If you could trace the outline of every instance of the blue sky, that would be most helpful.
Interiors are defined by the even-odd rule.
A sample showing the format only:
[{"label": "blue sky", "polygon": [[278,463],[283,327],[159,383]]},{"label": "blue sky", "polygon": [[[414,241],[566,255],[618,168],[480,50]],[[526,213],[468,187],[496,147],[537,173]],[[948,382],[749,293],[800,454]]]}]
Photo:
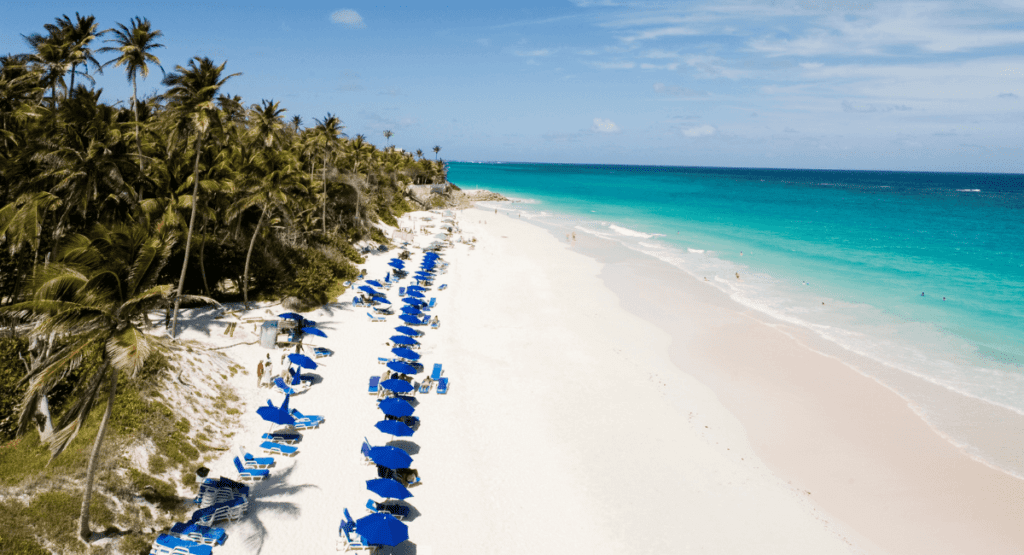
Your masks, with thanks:
[{"label": "blue sky", "polygon": [[[21,35],[36,32],[61,14],[94,14],[103,29],[137,15],[149,18],[165,35],[159,55],[167,71],[197,55],[206,55],[242,74],[224,88],[251,103],[273,98],[309,124],[331,111],[344,121],[348,135],[363,134],[383,145],[382,129],[394,131],[393,143],[410,150],[440,145],[445,159],[757,167],[1024,172],[1021,141],[1024,117],[1024,1],[926,2],[870,2],[854,0],[666,2],[567,1],[498,3],[420,1],[406,5],[357,2],[160,2],[150,7],[131,2],[8,2],[0,19],[0,53],[25,51]],[[96,79],[108,101],[131,97],[123,72],[112,67]],[[161,91],[158,71],[139,87],[147,93]]]}]

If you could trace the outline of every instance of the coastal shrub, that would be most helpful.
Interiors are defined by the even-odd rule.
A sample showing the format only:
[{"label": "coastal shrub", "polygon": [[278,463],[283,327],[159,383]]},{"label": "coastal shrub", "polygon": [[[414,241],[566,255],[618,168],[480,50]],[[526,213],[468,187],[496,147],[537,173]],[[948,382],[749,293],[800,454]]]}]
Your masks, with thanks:
[{"label": "coastal shrub", "polygon": [[138,495],[165,511],[172,512],[179,508],[181,500],[177,495],[175,488],[172,484],[134,469],[129,469],[128,478],[133,494]]},{"label": "coastal shrub", "polygon": [[430,197],[430,206],[433,208],[444,208],[447,204],[446,200],[443,196],[439,195],[434,195]]},{"label": "coastal shrub", "polygon": [[25,376],[25,368],[22,362],[18,357],[18,353],[27,350],[27,341],[21,338],[0,338],[0,444],[5,443],[13,438],[17,427],[18,409],[22,397],[28,385],[20,382]]},{"label": "coastal shrub", "polygon": [[379,228],[375,227],[370,227],[370,235],[373,240],[379,243],[384,244],[390,244],[389,240],[383,232]]}]

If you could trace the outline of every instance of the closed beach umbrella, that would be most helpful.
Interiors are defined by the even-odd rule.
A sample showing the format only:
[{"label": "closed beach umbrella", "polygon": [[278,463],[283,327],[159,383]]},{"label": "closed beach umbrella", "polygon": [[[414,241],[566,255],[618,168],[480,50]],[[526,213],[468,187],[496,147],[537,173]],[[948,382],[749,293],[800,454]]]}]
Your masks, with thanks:
[{"label": "closed beach umbrella", "polygon": [[381,386],[390,391],[397,393],[407,393],[413,390],[413,386],[409,383],[403,380],[395,378],[392,378],[379,383]]},{"label": "closed beach umbrella", "polygon": [[408,529],[406,525],[387,512],[378,512],[356,520],[356,530],[366,543],[373,545],[397,546],[408,539]]},{"label": "closed beach umbrella", "polygon": [[302,333],[303,332],[310,335],[326,338],[328,336],[322,331],[317,328],[309,327],[305,327],[301,328]]},{"label": "closed beach umbrella", "polygon": [[413,375],[418,373],[419,369],[414,365],[404,361],[391,361],[386,364],[386,367],[393,371],[403,374]]},{"label": "closed beach umbrella", "polygon": [[409,468],[412,462],[412,458],[403,450],[399,448],[391,446],[372,447],[369,451],[369,457],[375,464],[392,470],[399,469]]},{"label": "closed beach umbrella", "polygon": [[407,326],[398,326],[394,330],[406,335],[415,337],[423,335],[421,331],[411,328]]},{"label": "closed beach umbrella", "polygon": [[419,345],[420,343],[414,339],[408,336],[402,335],[391,336],[390,340],[394,343],[398,345]]},{"label": "closed beach umbrella", "polygon": [[290,313],[279,314],[279,318],[298,320],[296,321],[300,321],[304,318],[303,317],[297,313],[289,312]]},{"label": "closed beach umbrella", "polygon": [[317,368],[317,363],[307,356],[302,354],[296,353],[292,353],[288,355],[288,360],[302,368],[313,369]]},{"label": "closed beach umbrella", "polygon": [[392,479],[379,478],[366,481],[367,489],[373,493],[385,499],[389,498],[403,500],[413,496],[406,487],[397,481]]},{"label": "closed beach umbrella", "polygon": [[390,351],[401,358],[412,360],[415,361],[420,359],[421,355],[407,348],[394,348]]},{"label": "closed beach umbrella", "polygon": [[409,403],[403,399],[393,397],[382,400],[378,403],[378,406],[385,415],[401,418],[411,416],[415,411],[414,407]]},{"label": "closed beach umbrella", "polygon": [[415,433],[411,428],[402,422],[395,420],[384,420],[375,424],[375,427],[382,432],[391,435],[398,437],[406,437],[411,436]]},{"label": "closed beach umbrella", "polygon": [[410,315],[406,314],[399,315],[399,319],[409,324],[414,325],[424,325],[425,323],[422,319],[415,316]]}]

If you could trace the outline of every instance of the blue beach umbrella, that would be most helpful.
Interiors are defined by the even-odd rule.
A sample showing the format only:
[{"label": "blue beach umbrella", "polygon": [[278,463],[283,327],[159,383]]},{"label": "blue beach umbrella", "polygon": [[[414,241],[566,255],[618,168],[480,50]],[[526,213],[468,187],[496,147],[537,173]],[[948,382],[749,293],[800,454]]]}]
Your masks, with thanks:
[{"label": "blue beach umbrella", "polygon": [[416,316],[421,316],[423,315],[422,311],[418,308],[410,305],[406,305],[401,308],[402,313],[411,315]]},{"label": "blue beach umbrella", "polygon": [[400,544],[408,539],[408,527],[389,513],[383,512],[378,512],[356,520],[356,531],[367,544],[393,546]]},{"label": "blue beach umbrella", "polygon": [[397,437],[406,437],[411,436],[415,433],[411,428],[402,422],[395,420],[384,420],[375,424],[375,427],[382,432]]},{"label": "blue beach umbrella", "polygon": [[413,285],[408,287],[407,286],[407,291],[417,291],[421,292],[426,291],[426,288],[422,286],[417,285]]},{"label": "blue beach umbrella", "polygon": [[390,351],[397,356],[414,361],[421,359],[421,355],[407,348],[394,348]]},{"label": "blue beach umbrella", "polygon": [[367,282],[366,280],[366,284],[375,287],[383,287],[383,284],[376,280],[368,280]]},{"label": "blue beach umbrella", "polygon": [[411,328],[407,326],[399,326],[394,329],[403,334],[410,336],[416,337],[424,335],[421,331]]},{"label": "blue beach umbrella", "polygon": [[393,479],[378,478],[366,481],[367,489],[373,493],[385,499],[389,498],[403,500],[413,496],[405,486]]},{"label": "blue beach umbrella", "polygon": [[402,399],[393,397],[382,400],[378,403],[378,408],[380,408],[384,414],[399,418],[411,416],[415,411],[414,407],[406,401]]},{"label": "blue beach umbrella", "polygon": [[371,297],[371,302],[386,304],[390,305],[391,303],[389,300],[382,296],[375,296]]},{"label": "blue beach umbrella", "polygon": [[404,267],[404,265],[398,264],[392,261],[393,262],[389,262],[388,265],[396,269],[403,269]]},{"label": "blue beach umbrella", "polygon": [[294,417],[289,413],[288,404],[289,396],[286,395],[285,400],[280,407],[275,407],[268,398],[267,406],[258,407],[256,412],[262,418],[269,422],[280,425],[293,425],[295,421]]},{"label": "blue beach umbrella", "polygon": [[419,345],[419,342],[415,340],[410,337],[403,335],[390,336],[390,340],[394,343],[398,345]]},{"label": "blue beach umbrella", "polygon": [[323,331],[313,327],[304,327],[300,329],[303,332],[310,335],[326,338],[327,336]]},{"label": "blue beach umbrella", "polygon": [[411,291],[407,290],[406,293],[408,297],[412,297],[414,298],[421,299],[425,297],[423,293],[418,290]]},{"label": "blue beach umbrella", "polygon": [[279,314],[280,318],[297,320],[298,321],[302,321],[303,317],[296,313],[291,312],[287,313]]},{"label": "blue beach umbrella", "polygon": [[413,297],[406,297],[402,299],[407,305],[418,307],[422,307],[428,304],[421,299]]},{"label": "blue beach umbrella", "polygon": [[424,325],[425,323],[423,320],[415,316],[410,315],[406,314],[399,315],[399,319],[409,324],[414,325]]},{"label": "blue beach umbrella", "polygon": [[409,383],[403,380],[395,378],[393,378],[380,382],[380,386],[390,391],[397,393],[407,393],[413,390],[413,386]]},{"label": "blue beach umbrella", "polygon": [[292,353],[288,355],[288,360],[302,368],[313,369],[317,368],[318,364],[307,356],[302,354],[296,353]]},{"label": "blue beach umbrella", "polygon": [[372,296],[378,296],[382,294],[371,287],[364,285],[358,288],[359,290],[364,292]]},{"label": "blue beach umbrella", "polygon": [[409,468],[412,462],[412,459],[407,452],[399,448],[391,446],[380,446],[370,448],[369,453],[370,459],[377,465],[394,470],[399,469]]},{"label": "blue beach umbrella", "polygon": [[418,373],[420,369],[417,366],[404,361],[391,361],[386,364],[386,367],[393,371],[403,374],[413,375]]}]

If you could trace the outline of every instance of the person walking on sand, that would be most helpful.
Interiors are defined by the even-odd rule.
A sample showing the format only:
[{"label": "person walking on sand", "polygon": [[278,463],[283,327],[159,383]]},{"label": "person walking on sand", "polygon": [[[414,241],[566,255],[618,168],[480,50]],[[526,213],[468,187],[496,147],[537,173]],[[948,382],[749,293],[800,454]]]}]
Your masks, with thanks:
[{"label": "person walking on sand", "polygon": [[257,367],[257,388],[262,387],[263,381],[264,370],[264,366],[263,361],[260,361]]},{"label": "person walking on sand", "polygon": [[272,363],[269,352],[264,362],[263,362],[265,374],[269,377],[273,375],[272,370]]}]

